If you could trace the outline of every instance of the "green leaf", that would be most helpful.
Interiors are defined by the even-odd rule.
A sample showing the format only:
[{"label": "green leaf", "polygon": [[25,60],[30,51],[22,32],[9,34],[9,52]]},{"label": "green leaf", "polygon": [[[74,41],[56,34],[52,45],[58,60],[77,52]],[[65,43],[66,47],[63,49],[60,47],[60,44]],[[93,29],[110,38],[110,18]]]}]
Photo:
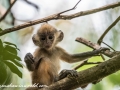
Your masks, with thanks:
[{"label": "green leaf", "polygon": [[0,60],[0,72],[1,70],[0,75],[0,85],[3,85],[5,82],[8,74],[7,73],[6,65],[2,62]]},{"label": "green leaf", "polygon": [[15,65],[20,67],[23,68],[22,64],[18,61],[14,59],[10,60],[8,60],[14,63]]},{"label": "green leaf", "polygon": [[18,49],[16,45],[10,42],[3,42],[6,44],[11,45],[15,47],[16,47],[16,49],[20,51],[20,49]]},{"label": "green leaf", "polygon": [[3,57],[4,56],[0,55],[0,61],[3,61]]},{"label": "green leaf", "polygon": [[21,58],[18,56],[6,50],[4,50],[3,55],[3,60],[11,60],[16,59],[20,61],[21,61]]},{"label": "green leaf", "polygon": [[16,55],[17,55],[17,51],[16,48],[13,47],[8,45],[5,45],[4,50],[8,51]]},{"label": "green leaf", "polygon": [[0,41],[0,47],[3,48],[3,44],[1,38]]},{"label": "green leaf", "polygon": [[0,40],[0,54],[2,54],[4,48],[3,45],[1,38]]},{"label": "green leaf", "polygon": [[3,31],[0,27],[0,32]]},{"label": "green leaf", "polygon": [[7,66],[9,67],[12,72],[16,74],[21,78],[22,78],[22,73],[13,63],[6,61],[4,61]]}]

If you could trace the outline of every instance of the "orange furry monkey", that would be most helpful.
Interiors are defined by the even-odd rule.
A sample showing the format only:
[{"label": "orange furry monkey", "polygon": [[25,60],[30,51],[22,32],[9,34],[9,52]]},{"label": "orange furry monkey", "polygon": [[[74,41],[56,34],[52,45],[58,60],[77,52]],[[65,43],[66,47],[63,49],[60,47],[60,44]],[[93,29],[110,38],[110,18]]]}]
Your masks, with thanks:
[{"label": "orange furry monkey", "polygon": [[69,74],[76,77],[77,76],[77,72],[74,70],[63,70],[58,76],[58,72],[60,68],[60,62],[59,64],[60,59],[69,63],[72,63],[84,60],[93,56],[95,56],[101,52],[101,51],[106,50],[106,48],[102,48],[97,50],[86,52],[78,54],[70,54],[65,51],[65,50],[60,47],[56,46],[58,42],[62,41],[64,36],[63,32],[62,31],[58,31],[52,26],[47,23],[44,24],[43,23],[40,29],[39,29],[35,35],[33,35],[32,39],[35,45],[39,47],[35,50],[35,51],[33,55],[31,53],[27,53],[24,59],[25,62],[28,69],[28,70],[32,72],[32,84],[39,84],[38,87],[30,87],[25,90],[38,90],[40,84],[41,85],[49,85],[65,77]]}]

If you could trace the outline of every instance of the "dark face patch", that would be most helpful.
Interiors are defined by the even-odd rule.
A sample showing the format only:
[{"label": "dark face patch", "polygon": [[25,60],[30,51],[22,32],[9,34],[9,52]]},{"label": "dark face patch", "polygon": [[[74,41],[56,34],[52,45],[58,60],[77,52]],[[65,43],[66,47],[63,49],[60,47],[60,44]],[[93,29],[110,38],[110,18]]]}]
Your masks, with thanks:
[{"label": "dark face patch", "polygon": [[40,36],[39,39],[41,43],[42,47],[47,49],[51,48],[54,40],[54,34],[52,33],[43,33],[38,36]]}]

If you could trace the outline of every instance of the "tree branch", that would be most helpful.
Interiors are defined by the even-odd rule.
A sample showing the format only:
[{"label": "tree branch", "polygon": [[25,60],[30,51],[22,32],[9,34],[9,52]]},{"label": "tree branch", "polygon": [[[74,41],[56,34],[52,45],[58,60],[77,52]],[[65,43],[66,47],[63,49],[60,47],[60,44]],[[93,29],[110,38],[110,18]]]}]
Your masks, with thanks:
[{"label": "tree branch", "polygon": [[93,67],[85,70],[83,71],[78,72],[78,76],[79,75],[77,78],[73,78],[69,76],[68,77],[53,84],[47,87],[48,88],[40,89],[41,90],[66,90],[70,89],[69,90],[73,89],[87,85],[88,85],[88,84],[101,79],[102,78],[103,78],[111,74],[116,72],[116,71],[120,70],[120,51],[119,54],[118,54],[112,58],[104,62],[99,64],[99,65]]},{"label": "tree branch", "polygon": [[58,13],[53,15],[51,15],[47,17],[33,21],[27,22],[27,23],[16,26],[15,26],[11,28],[6,29],[0,32],[0,36],[4,35],[5,34],[19,30],[26,27],[40,23],[46,22],[52,20],[60,19],[67,20],[82,16],[95,13],[98,12],[112,8],[114,8],[120,6],[120,2],[116,2],[118,3],[115,3],[103,6],[99,8],[94,9],[85,11],[81,11],[77,13],[69,15],[62,15]]},{"label": "tree branch", "polygon": [[[81,43],[93,49],[97,49],[101,48],[100,45],[96,44],[97,43],[92,43],[92,42],[80,37],[81,38],[76,38],[76,41]],[[103,52],[103,54],[109,57],[113,57],[117,52],[118,54],[118,51],[112,52],[109,50],[107,50]]]},{"label": "tree branch", "polygon": [[17,0],[14,0],[13,2],[8,9],[4,15],[0,18],[0,22],[5,18],[11,9],[13,5],[14,5]]},{"label": "tree branch", "polygon": [[103,39],[110,29],[116,25],[120,19],[120,16],[108,27],[98,40],[97,44],[98,42],[99,46],[103,40]]}]

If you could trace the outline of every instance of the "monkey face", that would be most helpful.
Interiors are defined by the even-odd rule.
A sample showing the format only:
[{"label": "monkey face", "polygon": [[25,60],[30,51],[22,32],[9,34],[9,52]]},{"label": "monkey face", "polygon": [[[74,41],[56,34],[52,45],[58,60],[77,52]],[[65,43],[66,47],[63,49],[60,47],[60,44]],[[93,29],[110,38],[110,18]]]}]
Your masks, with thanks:
[{"label": "monkey face", "polygon": [[40,34],[39,35],[37,34],[33,35],[33,38],[32,38],[35,45],[39,46],[41,48],[48,49],[52,48],[54,41],[54,34],[50,33],[49,34],[47,33],[44,33]]},{"label": "monkey face", "polygon": [[54,27],[46,23],[46,24],[41,25],[41,27],[42,28],[38,29],[37,34],[33,35],[33,37],[32,38],[35,45],[40,47],[41,48],[48,49],[52,49],[58,42],[62,41],[62,40],[64,36],[63,32],[61,30],[57,31]]},{"label": "monkey face", "polygon": [[44,34],[40,36],[40,43],[42,47],[43,48],[48,49],[52,48],[52,47],[54,40],[54,34]]}]

